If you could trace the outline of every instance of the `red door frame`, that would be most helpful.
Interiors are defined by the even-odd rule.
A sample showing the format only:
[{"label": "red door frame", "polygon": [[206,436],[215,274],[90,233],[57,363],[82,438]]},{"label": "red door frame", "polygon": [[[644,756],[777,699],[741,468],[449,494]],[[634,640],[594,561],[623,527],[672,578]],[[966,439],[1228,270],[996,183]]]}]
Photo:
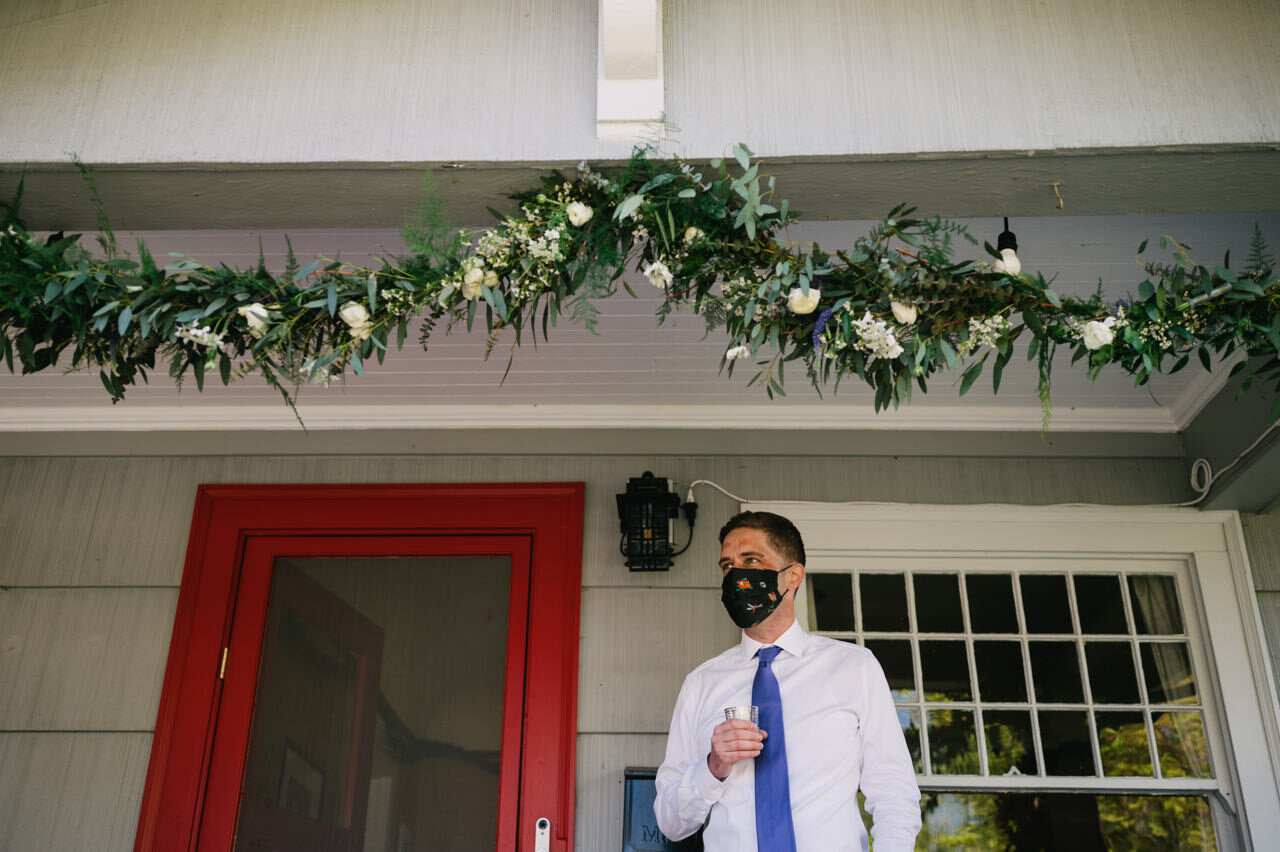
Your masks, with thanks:
[{"label": "red door frame", "polygon": [[[206,789],[213,755],[213,732],[225,682],[218,677],[223,648],[231,641],[232,612],[247,542],[256,537],[368,536],[372,538],[402,536],[528,536],[532,546],[518,824],[499,840],[498,850],[533,850],[532,821],[546,815],[552,820],[552,850],[567,852],[573,848],[577,668],[584,488],[582,483],[514,483],[510,484],[388,485],[205,485],[199,486],[139,821],[135,852],[205,851],[197,832],[206,796],[221,792]],[[514,795],[514,785],[505,784],[503,796]]]}]

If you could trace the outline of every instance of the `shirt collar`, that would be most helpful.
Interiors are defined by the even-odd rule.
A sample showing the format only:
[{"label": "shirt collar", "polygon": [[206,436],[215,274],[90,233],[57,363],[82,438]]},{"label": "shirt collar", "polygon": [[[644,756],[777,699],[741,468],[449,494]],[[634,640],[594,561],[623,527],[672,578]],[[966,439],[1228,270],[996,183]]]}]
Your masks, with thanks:
[{"label": "shirt collar", "polygon": [[[792,655],[801,656],[806,648],[808,635],[794,619],[791,626],[772,643]],[[760,648],[767,646],[749,637],[744,631],[741,637],[740,645],[744,658],[749,661],[754,658]]]}]

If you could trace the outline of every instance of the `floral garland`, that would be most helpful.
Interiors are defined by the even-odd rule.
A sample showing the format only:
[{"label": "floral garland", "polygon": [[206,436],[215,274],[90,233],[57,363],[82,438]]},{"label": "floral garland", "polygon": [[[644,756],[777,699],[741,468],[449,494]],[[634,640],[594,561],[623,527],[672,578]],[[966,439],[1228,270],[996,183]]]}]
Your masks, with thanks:
[{"label": "floral garland", "polygon": [[301,267],[291,253],[283,276],[258,265],[242,271],[182,258],[160,267],[141,242],[135,259],[122,254],[99,203],[101,253],[87,251],[75,235],[38,238],[18,220],[21,190],[0,226],[0,334],[6,364],[28,374],[53,367],[68,349],[72,368],[95,366],[113,402],[163,360],[177,382],[190,371],[201,389],[205,374],[216,369],[223,382],[256,371],[293,405],[292,388],[363,371],[393,343],[402,347],[412,321],[420,320],[424,347],[441,320],[471,328],[481,314],[494,344],[501,329],[512,328],[516,343],[565,316],[594,330],[597,300],[631,287],[621,277],[632,265],[664,295],[658,322],[674,309],[692,310],[729,337],[721,368],[752,359],[758,368],[749,382],[782,395],[786,363],[798,360],[818,390],[852,376],[874,389],[876,411],[906,401],[938,371],[962,370],[959,393],[967,392],[989,361],[995,390],[1020,336],[1029,332],[1028,358],[1037,361],[1047,423],[1052,360],[1061,345],[1093,375],[1113,363],[1143,385],[1155,372],[1181,370],[1195,353],[1207,370],[1212,360],[1242,349],[1255,360],[1235,365],[1267,380],[1280,379],[1280,289],[1273,260],[1256,229],[1246,270],[1198,264],[1179,243],[1161,237],[1171,263],[1146,263],[1147,278],[1130,301],[1060,298],[1040,274],[1022,274],[1015,257],[986,246],[993,261],[956,260],[956,243],[978,243],[955,222],[911,217],[913,210],[899,206],[848,249],[833,252],[787,241],[785,228],[797,218],[743,144],[729,158],[712,160],[705,169],[639,149],[620,170],[596,171],[583,162],[574,177],[548,176],[540,189],[515,194],[521,211],[474,235],[451,230],[431,195],[403,231],[410,254],[383,260],[377,269],[320,259]]}]

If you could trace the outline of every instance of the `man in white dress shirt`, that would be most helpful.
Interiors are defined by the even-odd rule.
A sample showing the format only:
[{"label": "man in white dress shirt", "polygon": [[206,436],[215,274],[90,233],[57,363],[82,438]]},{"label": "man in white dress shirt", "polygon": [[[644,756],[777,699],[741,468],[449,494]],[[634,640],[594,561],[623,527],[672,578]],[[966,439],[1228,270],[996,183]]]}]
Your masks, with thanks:
[{"label": "man in white dress shirt", "polygon": [[[869,843],[856,801],[859,788],[864,794],[877,852],[911,852],[921,825],[918,788],[911,759],[883,671],[870,652],[858,645],[806,633],[795,620],[793,601],[803,579],[805,557],[802,539],[790,520],[774,514],[746,512],[732,517],[720,532],[723,600],[731,617],[744,630],[740,643],[696,668],[686,677],[676,702],[664,761],[656,776],[655,815],[665,836],[679,841],[706,825],[703,837],[706,852],[866,852]],[[784,720],[785,779],[795,840],[757,842],[756,762],[770,733],[743,719],[725,720],[725,708],[751,704],[758,670],[773,667]],[[761,654],[761,660],[776,654],[771,664],[761,662],[756,652],[771,645],[782,649]],[[761,796],[772,796],[773,781],[761,787]],[[761,828],[772,835],[772,815]]]}]

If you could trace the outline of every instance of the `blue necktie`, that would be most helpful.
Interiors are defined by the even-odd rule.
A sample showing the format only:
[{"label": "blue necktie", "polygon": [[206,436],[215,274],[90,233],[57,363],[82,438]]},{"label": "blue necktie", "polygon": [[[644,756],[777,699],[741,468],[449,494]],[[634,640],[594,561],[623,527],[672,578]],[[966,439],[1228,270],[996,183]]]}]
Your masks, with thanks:
[{"label": "blue necktie", "polygon": [[759,727],[768,733],[762,753],[755,758],[755,807],[758,852],[795,852],[796,848],[791,809],[782,706],[778,682],[772,670],[772,664],[781,649],[774,645],[758,650],[759,665],[753,684],[752,701],[759,709]]}]

